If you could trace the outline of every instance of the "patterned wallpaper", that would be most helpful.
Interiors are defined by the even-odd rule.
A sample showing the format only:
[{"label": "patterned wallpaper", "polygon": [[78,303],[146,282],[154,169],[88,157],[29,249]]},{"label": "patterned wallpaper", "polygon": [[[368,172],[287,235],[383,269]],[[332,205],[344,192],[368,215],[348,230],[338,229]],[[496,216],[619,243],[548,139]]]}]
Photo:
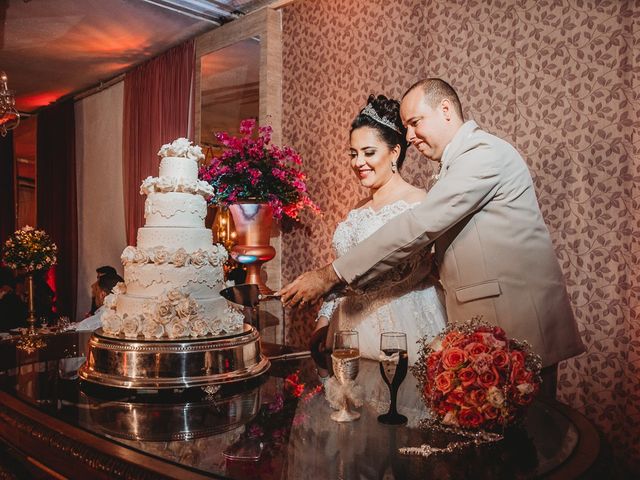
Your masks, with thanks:
[{"label": "patterned wallpaper", "polygon": [[[299,0],[284,9],[284,124],[284,141],[301,151],[310,180],[310,192],[324,210],[322,218],[306,218],[305,227],[286,232],[283,239],[283,277],[286,282],[305,270],[323,265],[332,259],[330,244],[333,228],[364,193],[347,166],[348,125],[370,92],[398,97],[417,79],[429,76],[444,77],[458,90],[467,117],[475,119],[483,128],[515,144],[530,166],[541,205],[563,269],[587,353],[560,365],[559,398],[582,412],[600,427],[620,457],[628,459],[630,468],[640,470],[640,442],[636,441],[640,428],[640,261],[640,214],[639,95],[640,47],[639,43],[640,1],[480,0],[435,1],[409,0]],[[413,183],[428,186],[432,166],[413,152],[402,174]],[[295,317],[289,336],[292,341],[302,344],[312,327],[312,312]]]}]

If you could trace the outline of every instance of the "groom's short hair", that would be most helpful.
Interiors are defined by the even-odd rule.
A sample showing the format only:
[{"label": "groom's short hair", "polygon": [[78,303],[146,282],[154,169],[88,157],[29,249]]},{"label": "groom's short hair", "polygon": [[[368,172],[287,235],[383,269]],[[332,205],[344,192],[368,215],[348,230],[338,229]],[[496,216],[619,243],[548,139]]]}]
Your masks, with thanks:
[{"label": "groom's short hair", "polygon": [[415,83],[404,93],[403,98],[412,91],[417,88],[421,88],[424,94],[425,101],[430,107],[435,108],[442,100],[446,98],[453,104],[453,108],[462,120],[464,120],[461,103],[455,89],[445,81],[439,78],[426,78]]}]

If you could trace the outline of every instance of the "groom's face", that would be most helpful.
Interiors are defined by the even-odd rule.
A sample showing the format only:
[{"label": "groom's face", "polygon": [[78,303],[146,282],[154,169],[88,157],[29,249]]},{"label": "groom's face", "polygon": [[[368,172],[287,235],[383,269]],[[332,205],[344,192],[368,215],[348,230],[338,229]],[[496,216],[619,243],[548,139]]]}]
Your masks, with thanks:
[{"label": "groom's face", "polygon": [[406,95],[401,102],[400,113],[402,121],[407,129],[406,137],[408,142],[414,145],[420,153],[431,160],[440,161],[443,151],[450,139],[447,131],[446,110],[440,105],[433,107],[427,104],[422,88],[415,88]]}]

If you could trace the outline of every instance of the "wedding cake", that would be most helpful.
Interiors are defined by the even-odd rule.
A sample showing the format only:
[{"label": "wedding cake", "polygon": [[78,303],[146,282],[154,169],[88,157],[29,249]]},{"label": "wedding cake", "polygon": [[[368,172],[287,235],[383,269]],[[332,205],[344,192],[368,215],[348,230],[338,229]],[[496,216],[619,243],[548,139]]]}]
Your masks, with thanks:
[{"label": "wedding cake", "polygon": [[139,193],[148,195],[145,202],[145,226],[137,231],[137,247],[127,246],[120,257],[124,266],[124,284],[120,283],[105,300],[106,309],[101,318],[103,332],[105,336],[167,340],[188,337],[218,336],[241,332],[244,315],[231,308],[218,292],[224,288],[223,265],[227,259],[227,253],[223,246],[212,243],[212,232],[204,226],[207,207],[206,199],[214,191],[209,184],[198,179],[198,161],[204,157],[199,146],[192,146],[188,139],[181,138],[163,146],[158,153],[161,159],[158,177],[149,177],[143,181]]}]

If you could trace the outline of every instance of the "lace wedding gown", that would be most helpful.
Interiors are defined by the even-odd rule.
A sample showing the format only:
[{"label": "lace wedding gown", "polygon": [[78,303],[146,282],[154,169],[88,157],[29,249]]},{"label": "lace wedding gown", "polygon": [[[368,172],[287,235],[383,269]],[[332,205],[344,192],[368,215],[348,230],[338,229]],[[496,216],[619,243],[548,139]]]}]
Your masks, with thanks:
[{"label": "lace wedding gown", "polygon": [[[428,278],[431,267],[429,249],[414,255],[407,261],[383,275],[362,294],[334,298],[324,302],[318,315],[327,317],[330,321],[327,339],[328,347],[332,348],[333,333],[339,330],[358,330],[361,357],[378,360],[380,352],[380,334],[385,331],[403,332],[407,334],[407,346],[410,366],[416,362],[418,348],[417,341],[424,336],[434,337],[446,324],[446,315],[435,288]],[[333,238],[333,246],[336,254],[341,257],[351,248],[368,237],[390,220],[406,210],[416,205],[401,200],[384,206],[377,212],[367,206],[350,211],[346,219],[337,226]]]}]

